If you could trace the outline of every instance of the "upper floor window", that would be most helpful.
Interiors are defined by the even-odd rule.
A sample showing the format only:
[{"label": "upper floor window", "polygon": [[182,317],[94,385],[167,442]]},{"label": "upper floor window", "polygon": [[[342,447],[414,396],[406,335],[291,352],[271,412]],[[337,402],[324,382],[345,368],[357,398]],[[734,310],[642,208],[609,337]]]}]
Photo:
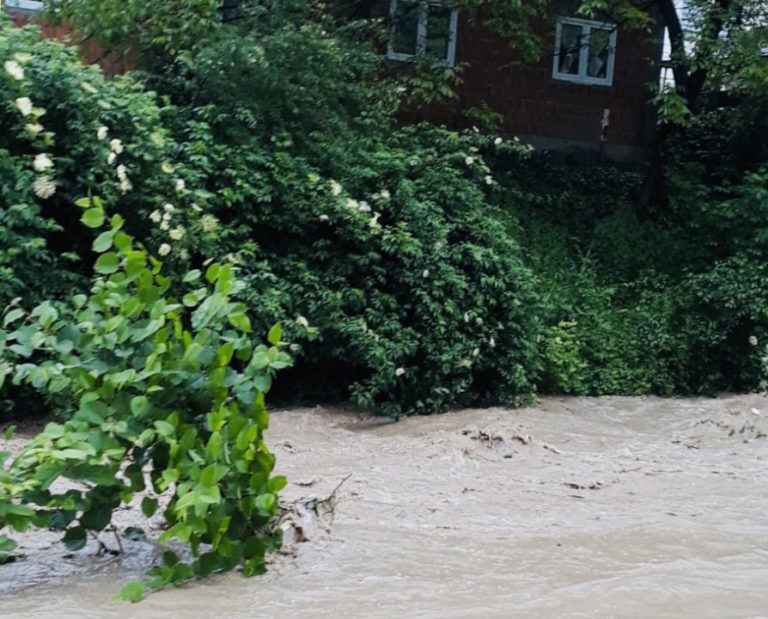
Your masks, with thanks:
[{"label": "upper floor window", "polygon": [[615,24],[566,17],[562,17],[557,21],[554,59],[553,66],[553,78],[578,83],[611,86],[613,79],[617,33]]},{"label": "upper floor window", "polygon": [[388,51],[388,58],[396,60],[410,60],[419,55],[435,58],[449,66],[453,66],[455,58],[457,23],[457,11],[445,2],[433,2],[426,0],[391,0],[390,11],[391,27]]},{"label": "upper floor window", "polygon": [[5,2],[0,4],[5,4],[7,9],[29,11],[39,11],[43,9],[44,2],[41,0],[5,0]]}]

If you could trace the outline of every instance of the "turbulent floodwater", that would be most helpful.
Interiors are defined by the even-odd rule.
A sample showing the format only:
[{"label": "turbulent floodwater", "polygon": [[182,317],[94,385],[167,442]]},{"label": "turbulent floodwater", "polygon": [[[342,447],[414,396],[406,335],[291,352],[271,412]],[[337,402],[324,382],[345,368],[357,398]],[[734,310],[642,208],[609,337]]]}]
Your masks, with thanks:
[{"label": "turbulent floodwater", "polygon": [[695,400],[643,398],[545,399],[532,408],[471,410],[393,422],[321,408],[277,412],[267,437],[278,457],[278,470],[292,481],[283,496],[290,501],[313,494],[325,498],[347,475],[351,475],[336,491],[335,511],[306,528],[309,540],[274,558],[269,574],[246,581],[236,573],[153,595],[136,607],[109,600],[123,582],[141,573],[156,552],[147,544],[126,541],[126,554],[119,560],[93,556],[93,548],[69,557],[44,534],[23,539],[28,559],[0,568],[0,615],[19,617],[534,617],[768,617],[768,416],[768,399],[755,395]]}]

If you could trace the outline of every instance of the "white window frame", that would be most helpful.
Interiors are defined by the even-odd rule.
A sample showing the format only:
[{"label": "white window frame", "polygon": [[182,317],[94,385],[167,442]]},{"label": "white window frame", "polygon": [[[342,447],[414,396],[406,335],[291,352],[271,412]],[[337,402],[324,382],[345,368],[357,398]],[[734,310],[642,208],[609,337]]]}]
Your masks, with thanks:
[{"label": "white window frame", "polygon": [[[412,0],[414,4],[419,3],[424,6],[420,9],[417,30],[416,54],[410,54],[393,51],[392,40],[395,33],[396,23],[397,7],[399,0],[390,0],[390,17],[392,25],[388,47],[387,56],[390,60],[405,61],[411,61],[417,56],[425,53],[427,38],[427,22],[429,5],[447,7],[450,3],[431,0]],[[458,16],[458,10],[453,9],[450,16],[448,50],[447,48],[446,57],[440,60],[446,66],[453,67],[455,62]]]},{"label": "white window frame", "polygon": [[43,0],[5,0],[3,3],[7,9],[34,12],[39,12],[44,8],[44,4]]},{"label": "white window frame", "polygon": [[[580,84],[593,85],[611,86],[613,82],[617,33],[617,25],[607,22],[602,22],[569,17],[559,17],[556,24],[555,49],[552,76],[555,80],[572,82]],[[577,75],[559,72],[562,29],[563,25],[581,26],[582,36],[579,57],[579,69]],[[595,77],[587,75],[587,65],[589,58],[589,39],[591,30],[601,30],[610,32],[609,44],[610,46],[605,78]]]}]

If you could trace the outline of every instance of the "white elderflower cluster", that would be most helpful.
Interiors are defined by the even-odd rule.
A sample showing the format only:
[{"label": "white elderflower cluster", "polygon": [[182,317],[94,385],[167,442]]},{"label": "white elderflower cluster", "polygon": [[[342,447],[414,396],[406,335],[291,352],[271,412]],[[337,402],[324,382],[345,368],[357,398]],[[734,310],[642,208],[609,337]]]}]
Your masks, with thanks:
[{"label": "white elderflower cluster", "polygon": [[172,240],[176,241],[180,241],[184,236],[186,232],[185,228],[182,226],[177,226],[169,231],[169,236]]},{"label": "white elderflower cluster", "polygon": [[120,183],[120,190],[124,193],[126,193],[132,189],[132,184],[128,178],[127,173],[127,169],[125,165],[121,164],[116,167],[116,174]]},{"label": "white elderflower cluster", "polygon": [[30,115],[33,111],[33,105],[31,99],[25,96],[15,99],[15,103],[21,114],[25,117]]},{"label": "white elderflower cluster", "polygon": [[53,196],[56,191],[56,187],[51,177],[46,175],[41,175],[36,178],[33,184],[33,190],[38,197],[42,199],[47,199]]},{"label": "white elderflower cluster", "polygon": [[24,70],[18,62],[14,60],[9,60],[4,62],[4,68],[7,73],[13,78],[19,81],[24,80]]},{"label": "white elderflower cluster", "polygon": [[47,154],[43,153],[40,153],[35,156],[33,166],[36,172],[45,172],[53,167],[53,162]]},{"label": "white elderflower cluster", "polygon": [[207,233],[211,233],[215,231],[218,226],[218,219],[214,215],[206,214],[201,217],[200,222],[203,232]]}]

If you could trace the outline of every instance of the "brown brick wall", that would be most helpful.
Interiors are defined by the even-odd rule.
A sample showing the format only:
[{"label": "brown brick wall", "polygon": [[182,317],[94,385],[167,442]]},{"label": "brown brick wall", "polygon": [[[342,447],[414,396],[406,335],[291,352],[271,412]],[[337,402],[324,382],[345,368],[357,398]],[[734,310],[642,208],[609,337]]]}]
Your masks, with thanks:
[{"label": "brown brick wall", "polygon": [[599,142],[604,108],[610,110],[610,123],[607,134],[608,142],[637,147],[645,145],[647,140],[648,101],[651,95],[648,84],[652,76],[652,58],[656,48],[646,32],[618,30],[613,83],[610,87],[563,82],[552,78],[552,54],[554,50],[554,32],[543,35],[551,41],[550,52],[533,66],[515,66],[515,53],[496,36],[459,18],[456,61],[470,64],[463,74],[464,83],[458,88],[461,107],[481,106],[484,102],[504,117],[504,129],[510,133],[595,143]]},{"label": "brown brick wall", "polygon": [[[98,62],[106,76],[113,76],[130,70],[135,67],[134,59],[131,55],[124,57],[113,54],[104,55],[104,49],[91,41],[80,46],[82,58],[88,64]],[[66,42],[75,38],[72,27],[66,24],[52,26],[21,13],[14,13],[10,15],[13,23],[20,26],[33,20],[41,27],[44,37],[56,39]]]}]

